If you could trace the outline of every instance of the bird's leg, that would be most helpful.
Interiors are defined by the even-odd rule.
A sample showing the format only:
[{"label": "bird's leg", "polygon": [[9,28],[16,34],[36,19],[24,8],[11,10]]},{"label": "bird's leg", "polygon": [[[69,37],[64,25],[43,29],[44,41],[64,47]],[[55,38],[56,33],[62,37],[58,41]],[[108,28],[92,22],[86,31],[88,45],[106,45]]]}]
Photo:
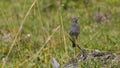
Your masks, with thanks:
[{"label": "bird's leg", "polygon": [[74,49],[74,59],[76,57],[77,49],[76,50],[77,42],[77,37],[76,36],[72,36],[72,38],[70,38],[70,42],[71,41],[73,45],[72,45]]},{"label": "bird's leg", "polygon": [[77,49],[76,48],[77,44],[77,40],[75,36],[75,50],[74,50],[75,52],[74,59],[77,53]]},{"label": "bird's leg", "polygon": [[76,52],[76,39],[74,35],[72,38],[72,45],[74,49],[74,58],[75,60]]},{"label": "bird's leg", "polygon": [[[69,38],[73,45],[74,42],[72,38],[70,36]],[[73,51],[73,55],[74,57],[72,58],[75,58],[75,51]]]},{"label": "bird's leg", "polygon": [[74,58],[75,60],[75,55],[76,51],[75,53],[76,48],[73,49],[75,49],[74,52]]}]

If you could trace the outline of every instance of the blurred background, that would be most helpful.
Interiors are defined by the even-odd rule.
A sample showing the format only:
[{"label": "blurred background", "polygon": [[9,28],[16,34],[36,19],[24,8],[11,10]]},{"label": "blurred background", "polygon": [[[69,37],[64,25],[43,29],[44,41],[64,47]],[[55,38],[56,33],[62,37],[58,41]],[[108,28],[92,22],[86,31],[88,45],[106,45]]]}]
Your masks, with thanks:
[{"label": "blurred background", "polygon": [[[80,34],[78,40],[78,44],[88,52],[90,52],[95,49],[98,49],[102,51],[108,51],[113,53],[120,54],[120,5],[120,1],[118,0],[1,0],[0,3],[0,66],[2,66],[8,68],[20,68],[18,67],[25,68],[52,68],[51,65],[51,60],[54,56],[57,59],[60,64],[61,65],[65,64],[73,55],[74,50],[70,41],[68,32],[72,17],[79,17],[78,23],[80,26]],[[86,67],[91,67],[92,68],[96,67],[101,68],[101,63],[99,62],[90,62],[92,63],[88,63]],[[80,68],[82,65],[83,67],[84,68],[84,64],[80,64]],[[117,68],[117,64],[112,64],[114,65],[112,66],[116,65]],[[79,54],[79,49],[77,53]],[[105,66],[109,66],[109,64]]]}]

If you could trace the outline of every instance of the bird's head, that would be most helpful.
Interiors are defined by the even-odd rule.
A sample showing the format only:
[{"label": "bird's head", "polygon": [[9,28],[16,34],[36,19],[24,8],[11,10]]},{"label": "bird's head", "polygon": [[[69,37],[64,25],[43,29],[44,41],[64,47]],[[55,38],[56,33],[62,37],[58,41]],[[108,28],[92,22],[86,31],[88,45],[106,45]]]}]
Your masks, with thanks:
[{"label": "bird's head", "polygon": [[71,21],[73,23],[77,23],[77,22],[79,18],[80,17],[73,17]]}]

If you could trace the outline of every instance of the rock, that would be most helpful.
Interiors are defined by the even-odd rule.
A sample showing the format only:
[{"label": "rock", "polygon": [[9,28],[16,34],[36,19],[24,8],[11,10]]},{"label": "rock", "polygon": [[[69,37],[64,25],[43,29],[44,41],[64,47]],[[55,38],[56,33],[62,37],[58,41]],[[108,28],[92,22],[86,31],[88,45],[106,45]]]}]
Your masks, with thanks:
[{"label": "rock", "polygon": [[76,59],[71,59],[68,63],[63,66],[62,68],[78,68],[78,60]]},{"label": "rock", "polygon": [[94,57],[101,56],[103,56],[105,54],[103,53],[99,50],[94,50],[92,54]]},{"label": "rock", "polygon": [[103,56],[99,59],[101,60],[105,63],[110,60],[112,60],[116,57],[115,54],[107,54]]},{"label": "rock", "polygon": [[55,58],[52,58],[52,59],[51,63],[53,68],[60,68],[60,65]]}]

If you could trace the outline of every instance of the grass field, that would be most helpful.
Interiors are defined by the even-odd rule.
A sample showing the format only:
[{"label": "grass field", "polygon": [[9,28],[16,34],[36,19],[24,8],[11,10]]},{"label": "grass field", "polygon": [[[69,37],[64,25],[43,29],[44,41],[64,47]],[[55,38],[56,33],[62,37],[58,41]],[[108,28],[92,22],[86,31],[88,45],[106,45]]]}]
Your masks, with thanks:
[{"label": "grass field", "polygon": [[[59,62],[61,66],[62,65],[69,61],[72,58],[74,50],[72,47],[71,41],[69,39],[69,33],[68,35],[69,26],[71,22],[71,18],[74,16],[79,16],[80,18],[78,22],[80,26],[80,34],[78,40],[78,44],[88,52],[92,52],[93,50],[98,49],[102,51],[106,51],[120,55],[120,1],[118,0],[91,0],[87,3],[84,2],[84,0],[32,0],[1,0],[0,3],[0,64],[1,68],[52,68],[51,65],[51,60],[54,56]],[[100,68],[104,66],[99,61],[97,62],[93,62],[89,61],[87,62],[89,63],[85,64],[80,63],[80,68]],[[103,14],[105,18],[105,20],[100,22],[101,23],[95,23],[94,17],[93,19],[94,15],[99,8],[102,15]],[[107,63],[105,68],[109,68],[111,65],[111,68],[119,68],[119,63],[117,64],[111,64]],[[77,50],[77,54],[79,54],[79,50]]]}]

